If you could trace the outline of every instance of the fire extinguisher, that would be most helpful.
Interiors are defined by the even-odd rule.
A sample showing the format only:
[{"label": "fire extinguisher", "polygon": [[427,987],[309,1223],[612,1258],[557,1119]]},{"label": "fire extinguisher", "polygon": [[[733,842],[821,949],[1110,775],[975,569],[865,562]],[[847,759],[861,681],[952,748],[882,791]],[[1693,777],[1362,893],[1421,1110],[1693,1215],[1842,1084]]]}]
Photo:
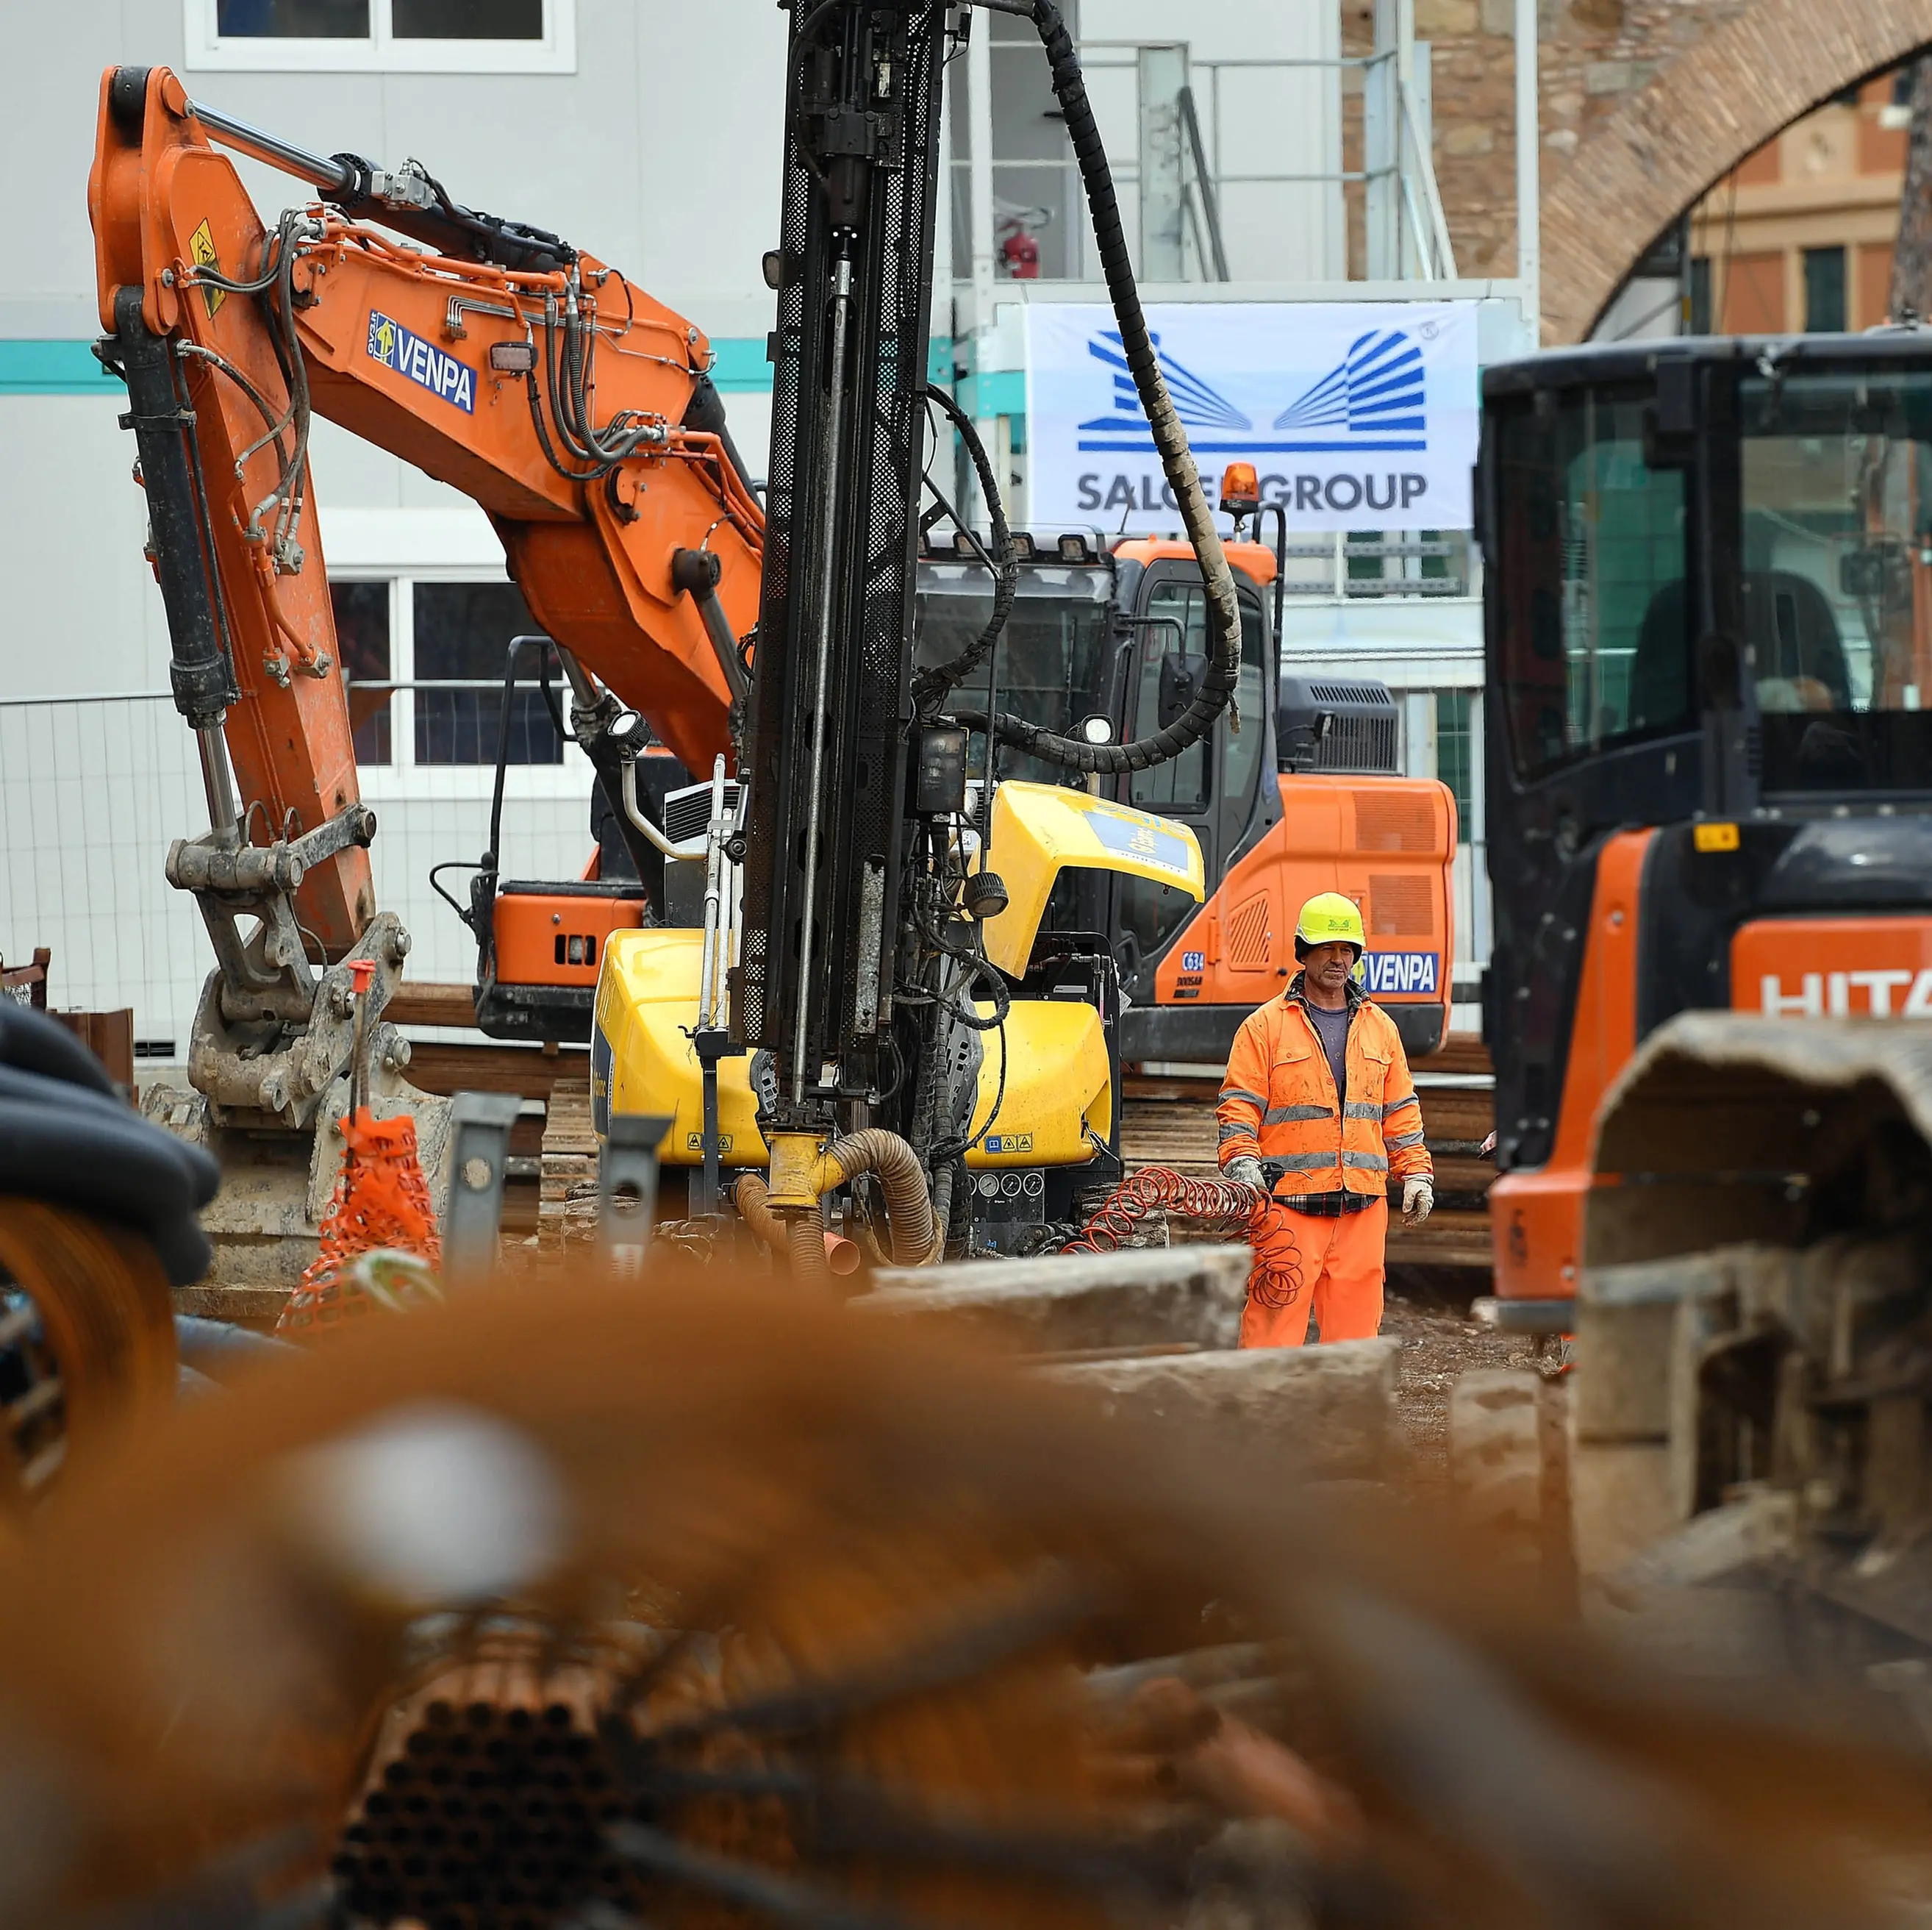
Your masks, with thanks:
[{"label": "fire extinguisher", "polygon": [[1040,253],[1036,237],[1021,229],[1009,233],[1002,242],[1000,251],[1007,276],[1015,279],[1036,279],[1039,278]]}]

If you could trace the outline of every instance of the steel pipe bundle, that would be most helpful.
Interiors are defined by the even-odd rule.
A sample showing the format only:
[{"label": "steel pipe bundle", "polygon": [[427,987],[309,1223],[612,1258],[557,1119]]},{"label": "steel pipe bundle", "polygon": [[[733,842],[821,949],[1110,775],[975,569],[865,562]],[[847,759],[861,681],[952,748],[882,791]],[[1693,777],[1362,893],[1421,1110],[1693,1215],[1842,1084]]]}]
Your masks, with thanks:
[{"label": "steel pipe bundle", "polygon": [[379,1734],[365,1783],[345,1830],[334,1866],[351,1913],[379,1922],[410,1917],[438,1930],[538,1930],[594,1898],[624,1904],[634,1901],[636,1879],[608,1847],[604,1832],[628,1813],[598,1724],[608,1712],[616,1680],[610,1657],[548,1653],[542,1631],[515,1626],[483,1635],[467,1659],[444,1668],[390,1711]]}]

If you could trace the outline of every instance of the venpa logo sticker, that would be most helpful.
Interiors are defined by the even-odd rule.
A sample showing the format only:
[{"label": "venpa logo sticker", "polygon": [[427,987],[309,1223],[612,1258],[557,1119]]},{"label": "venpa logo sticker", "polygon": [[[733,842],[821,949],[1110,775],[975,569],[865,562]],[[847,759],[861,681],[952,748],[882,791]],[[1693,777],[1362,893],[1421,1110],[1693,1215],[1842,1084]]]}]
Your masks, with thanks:
[{"label": "venpa logo sticker", "polygon": [[1438,989],[1438,955],[1425,952],[1372,951],[1365,954],[1361,962],[1364,988],[1372,995],[1393,994],[1434,995]]},{"label": "venpa logo sticker", "polygon": [[368,356],[428,389],[466,413],[473,413],[476,374],[470,367],[440,350],[381,312],[372,311],[369,315],[367,347]]},{"label": "venpa logo sticker", "polygon": [[1779,974],[1764,974],[1760,980],[1760,1010],[1765,1016],[1932,1019],[1932,969],[1874,969],[1803,974],[1795,991],[1787,992]]}]

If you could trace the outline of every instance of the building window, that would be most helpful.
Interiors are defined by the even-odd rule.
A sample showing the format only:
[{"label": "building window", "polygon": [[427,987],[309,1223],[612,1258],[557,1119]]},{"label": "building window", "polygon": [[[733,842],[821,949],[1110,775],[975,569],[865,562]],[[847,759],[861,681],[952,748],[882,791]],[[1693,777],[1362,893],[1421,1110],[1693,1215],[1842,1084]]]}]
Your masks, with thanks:
[{"label": "building window", "polygon": [[337,581],[331,584],[338,659],[347,687],[354,751],[359,765],[388,765],[392,761],[390,695],[387,686],[392,677],[390,584],[386,581]]},{"label": "building window", "polygon": [[1693,335],[1708,335],[1712,332],[1711,260],[1708,256],[1694,257],[1690,262],[1689,329]]},{"label": "building window", "polygon": [[1843,246],[1804,250],[1803,260],[1805,302],[1805,329],[1810,332],[1842,332],[1846,329],[1846,257]]},{"label": "building window", "polygon": [[285,71],[574,72],[576,0],[184,0],[187,68]]},{"label": "building window", "polygon": [[[502,721],[505,674],[512,638],[541,632],[514,586],[504,581],[470,578],[464,580],[338,578],[329,586],[357,764],[412,793],[420,777],[452,796],[488,776],[496,762]],[[566,764],[557,722],[563,703],[554,656],[526,646],[518,654],[517,685],[511,699],[506,761],[512,767],[556,770]],[[548,701],[538,680],[544,659],[548,659],[551,700]]]},{"label": "building window", "polygon": [[1454,795],[1461,838],[1466,842],[1472,836],[1472,692],[1466,689],[1441,690],[1436,693],[1437,776]]},{"label": "building window", "polygon": [[[494,764],[502,718],[502,686],[511,640],[539,630],[516,587],[507,583],[416,583],[412,587],[416,698],[413,756],[418,766]],[[541,690],[524,680],[536,674],[536,650],[526,649],[519,662],[519,682],[510,709],[507,762],[518,765],[562,763],[563,748]]]}]

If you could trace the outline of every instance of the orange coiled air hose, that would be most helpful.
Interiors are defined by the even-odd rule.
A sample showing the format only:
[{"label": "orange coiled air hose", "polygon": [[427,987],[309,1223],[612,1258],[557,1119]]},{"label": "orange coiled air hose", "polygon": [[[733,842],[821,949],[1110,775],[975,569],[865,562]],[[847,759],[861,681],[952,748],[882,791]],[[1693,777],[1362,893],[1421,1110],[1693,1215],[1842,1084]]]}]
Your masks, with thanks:
[{"label": "orange coiled air hose", "polygon": [[1246,1240],[1254,1256],[1247,1289],[1251,1298],[1271,1309],[1282,1310],[1294,1303],[1302,1286],[1298,1248],[1285,1210],[1258,1189],[1232,1180],[1192,1178],[1167,1166],[1144,1167],[1120,1182],[1094,1214],[1078,1238],[1061,1250],[1069,1253],[1114,1251],[1133,1235],[1149,1214],[1160,1210],[1210,1225]]}]

